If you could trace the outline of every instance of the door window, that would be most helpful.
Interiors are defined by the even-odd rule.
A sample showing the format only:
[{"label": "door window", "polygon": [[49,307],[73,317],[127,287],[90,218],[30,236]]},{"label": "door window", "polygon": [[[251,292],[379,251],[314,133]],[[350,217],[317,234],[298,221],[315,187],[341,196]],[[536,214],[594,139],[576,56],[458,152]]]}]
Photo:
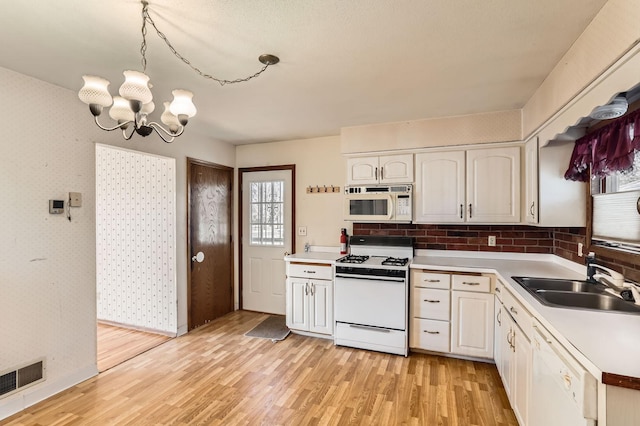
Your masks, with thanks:
[{"label": "door window", "polygon": [[284,181],[278,180],[276,181],[251,182],[250,187],[250,244],[258,246],[284,246]]}]

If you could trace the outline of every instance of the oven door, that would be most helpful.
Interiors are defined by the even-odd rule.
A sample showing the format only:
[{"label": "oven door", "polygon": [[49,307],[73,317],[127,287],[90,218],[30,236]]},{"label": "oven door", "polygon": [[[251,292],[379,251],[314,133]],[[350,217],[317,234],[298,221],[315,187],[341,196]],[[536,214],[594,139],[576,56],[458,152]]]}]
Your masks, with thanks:
[{"label": "oven door", "polygon": [[393,220],[394,216],[394,195],[388,194],[377,194],[347,195],[345,198],[345,220],[363,222],[376,222]]},{"label": "oven door", "polygon": [[407,313],[406,311],[407,291],[405,280],[401,278],[373,277],[357,277],[345,275],[336,275],[334,287],[335,319],[338,322],[400,330],[406,330]]}]

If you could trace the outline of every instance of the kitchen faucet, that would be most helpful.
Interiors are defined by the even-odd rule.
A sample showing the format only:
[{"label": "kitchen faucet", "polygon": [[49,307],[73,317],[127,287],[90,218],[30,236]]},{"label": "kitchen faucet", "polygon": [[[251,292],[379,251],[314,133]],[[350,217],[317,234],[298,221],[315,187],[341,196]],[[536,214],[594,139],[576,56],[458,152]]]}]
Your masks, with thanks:
[{"label": "kitchen faucet", "polygon": [[[624,284],[625,280],[623,274],[617,272],[611,269],[595,263],[595,257],[590,252],[587,261],[587,281],[594,283],[600,283],[611,288],[619,293],[624,290]],[[606,272],[607,274],[598,273],[597,269]]]}]

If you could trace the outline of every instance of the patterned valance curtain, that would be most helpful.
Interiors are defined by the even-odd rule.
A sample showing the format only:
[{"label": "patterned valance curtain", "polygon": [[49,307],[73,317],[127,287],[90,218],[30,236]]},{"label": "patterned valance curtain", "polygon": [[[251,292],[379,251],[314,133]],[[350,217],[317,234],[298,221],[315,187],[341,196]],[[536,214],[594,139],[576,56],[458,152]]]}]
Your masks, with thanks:
[{"label": "patterned valance curtain", "polygon": [[568,169],[565,174],[565,179],[570,180],[586,182],[590,180],[589,167],[593,176],[602,177],[609,175],[617,171],[625,171],[632,167],[634,159],[635,151],[640,151],[640,109],[616,120],[604,127],[577,140],[573,152]]}]

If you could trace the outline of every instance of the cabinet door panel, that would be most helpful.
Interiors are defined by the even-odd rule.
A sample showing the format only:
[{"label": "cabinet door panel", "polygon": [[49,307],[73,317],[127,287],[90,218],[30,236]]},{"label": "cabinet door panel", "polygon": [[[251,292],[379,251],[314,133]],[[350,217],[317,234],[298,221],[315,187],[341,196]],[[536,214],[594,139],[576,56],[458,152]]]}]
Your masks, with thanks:
[{"label": "cabinet door panel", "polygon": [[413,183],[413,154],[405,154],[401,155],[383,156],[379,157],[379,166],[380,168],[379,173],[380,183]]},{"label": "cabinet door panel", "polygon": [[502,378],[503,382],[505,381],[504,376],[503,370],[502,351],[502,347],[504,344],[502,340],[502,334],[503,318],[502,305],[498,297],[494,297],[494,360],[499,373]]},{"label": "cabinet door panel", "polygon": [[457,223],[465,221],[465,151],[460,151],[425,153],[416,155],[416,163],[417,173],[415,197],[415,221],[426,223]]},{"label": "cabinet door panel", "polygon": [[516,334],[514,343],[515,347],[514,358],[514,384],[511,390],[514,392],[513,405],[516,416],[521,424],[528,424],[528,410],[531,378],[532,354],[532,349],[531,344],[519,328],[516,328]]},{"label": "cabinet door panel", "polygon": [[378,157],[359,157],[355,158],[351,158],[347,159],[347,183],[350,185],[373,184],[378,183]]},{"label": "cabinet door panel", "polygon": [[451,344],[451,352],[464,355],[493,358],[493,338],[494,324],[493,320],[494,304],[494,296],[489,293],[477,293],[458,291],[452,291]]},{"label": "cabinet door panel", "polygon": [[520,222],[520,147],[499,148],[471,150],[467,151],[467,181],[466,193],[468,221],[473,222],[491,223]]},{"label": "cabinet door panel", "polygon": [[330,281],[310,280],[311,292],[309,302],[309,316],[310,318],[309,331],[326,334],[332,334],[333,330],[333,305],[332,284]]},{"label": "cabinet door panel", "polygon": [[525,192],[524,196],[525,200],[524,207],[525,205],[525,220],[527,223],[538,224],[538,212],[539,208],[538,195],[538,181],[539,177],[538,166],[538,138],[536,136],[526,143],[525,148]]},{"label": "cabinet door panel", "polygon": [[503,384],[506,393],[513,407],[513,385],[514,380],[513,376],[514,372],[514,357],[511,343],[514,335],[513,330],[515,325],[510,316],[502,305],[501,323],[502,321],[501,330],[500,342],[501,350],[501,365]]},{"label": "cabinet door panel", "polygon": [[309,331],[308,294],[308,280],[304,279],[290,278],[287,281],[287,301],[286,312],[287,326],[290,328],[305,331]]}]

